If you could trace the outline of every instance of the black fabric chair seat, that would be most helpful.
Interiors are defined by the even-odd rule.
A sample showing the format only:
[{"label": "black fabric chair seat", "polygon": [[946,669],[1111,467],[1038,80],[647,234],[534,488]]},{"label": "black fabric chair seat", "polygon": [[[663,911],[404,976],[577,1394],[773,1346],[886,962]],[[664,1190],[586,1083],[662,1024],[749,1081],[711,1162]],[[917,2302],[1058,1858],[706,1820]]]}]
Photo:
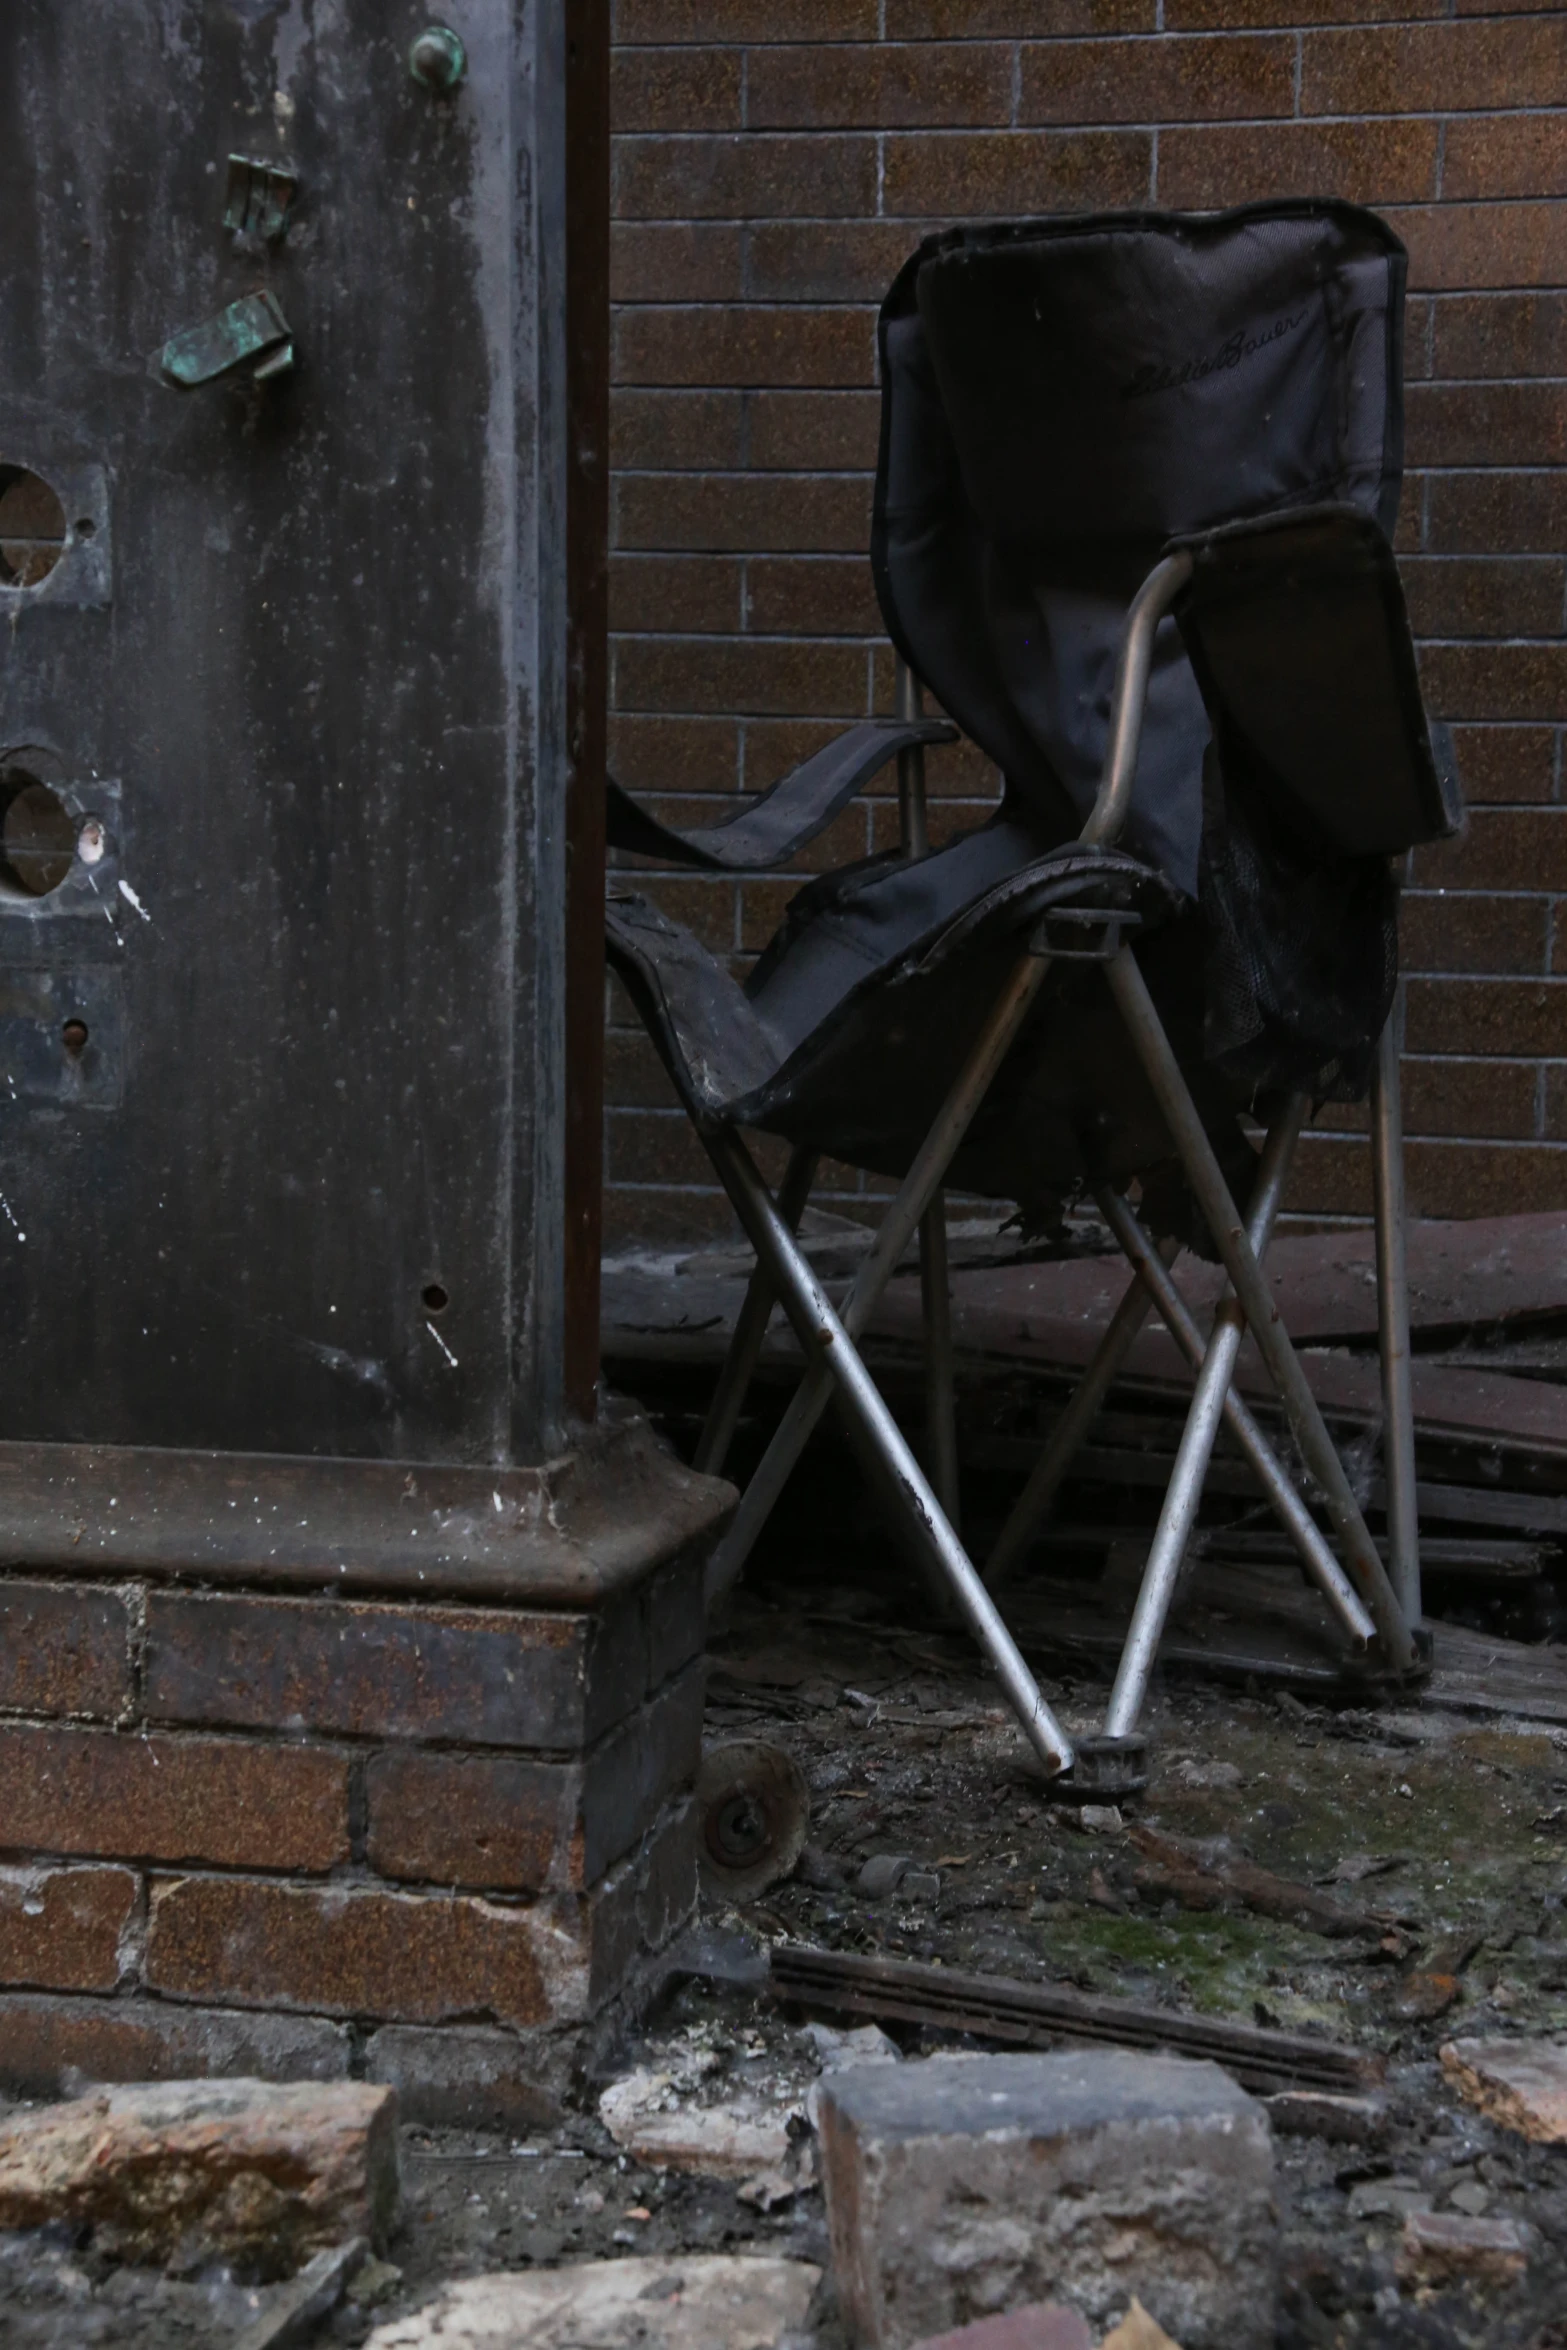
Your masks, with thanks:
[{"label": "black fabric chair seat", "polygon": [[[607,911],[608,949],[692,1118],[771,1132],[887,1176],[903,1175],[1013,963],[1043,916],[1067,907],[1115,909],[1135,917],[1135,936],[1150,936],[1182,912],[1181,894],[1155,870],[1123,854],[1068,843],[1042,851],[1030,826],[1004,814],[916,863],[890,853],[807,884],[744,987],[693,936],[639,896],[612,894]],[[1172,1146],[1135,1062],[1094,979],[1064,967],[1013,1048],[954,1168],[964,1186],[996,1198],[1043,1202],[1083,1180],[1078,1131],[1102,1113],[1108,1083],[1116,1103],[1116,1160],[1124,1178],[1170,1156]],[[1214,1090],[1210,1105],[1220,1129],[1235,1097]]]}]

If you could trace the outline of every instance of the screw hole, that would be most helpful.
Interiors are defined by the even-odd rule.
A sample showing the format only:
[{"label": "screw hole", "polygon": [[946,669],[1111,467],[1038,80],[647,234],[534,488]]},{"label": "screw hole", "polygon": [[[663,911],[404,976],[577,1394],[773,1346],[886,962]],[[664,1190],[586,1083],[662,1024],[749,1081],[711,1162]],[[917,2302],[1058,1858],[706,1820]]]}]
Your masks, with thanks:
[{"label": "screw hole", "polygon": [[426,1284],[421,1293],[422,1302],[427,1312],[433,1315],[438,1315],[444,1311],[449,1303],[449,1293],[443,1285],[437,1282]]},{"label": "screw hole", "polygon": [[79,540],[86,541],[95,537],[96,525],[92,517],[84,517],[77,520],[74,526],[74,533]]},{"label": "screw hole", "polygon": [[79,1057],[88,1042],[89,1030],[85,1022],[74,1017],[65,1023],[62,1030],[62,1042],[67,1053],[74,1058]]}]

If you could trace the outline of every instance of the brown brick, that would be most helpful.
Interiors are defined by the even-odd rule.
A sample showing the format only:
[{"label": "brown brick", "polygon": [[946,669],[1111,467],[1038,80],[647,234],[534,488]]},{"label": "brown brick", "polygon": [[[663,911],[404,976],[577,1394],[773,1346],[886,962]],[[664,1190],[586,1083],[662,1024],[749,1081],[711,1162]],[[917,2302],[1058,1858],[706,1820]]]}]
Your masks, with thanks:
[{"label": "brown brick", "polygon": [[1021,38],[1142,32],[1152,31],[1156,23],[1158,0],[885,0],[887,39],[963,40],[984,37]]},{"label": "brown brick", "polygon": [[1429,707],[1439,716],[1474,719],[1553,719],[1567,709],[1567,645],[1523,644],[1426,646],[1421,655],[1421,680]]},{"label": "brown brick", "polygon": [[1462,727],[1454,730],[1454,743],[1466,802],[1472,806],[1485,803],[1516,804],[1551,800],[1555,795],[1557,739],[1554,729],[1537,726]]},{"label": "brown brick", "polygon": [[867,660],[862,647],[739,639],[627,638],[618,643],[614,664],[618,707],[767,714],[863,715],[866,704]]},{"label": "brown brick", "polygon": [[876,38],[878,0],[616,0],[613,35],[617,45],[652,43],[732,43],[786,41],[847,41]]},{"label": "brown brick", "polygon": [[1302,195],[1341,195],[1363,203],[1417,202],[1436,193],[1438,127],[1426,120],[1358,122],[1283,122],[1265,127],[1163,128],[1159,141],[1159,200],[1164,205],[1195,208],[1225,205],[1275,196],[1282,185]]},{"label": "brown brick", "polygon": [[1547,293],[1440,296],[1433,304],[1433,375],[1459,379],[1567,375],[1567,296]]},{"label": "brown brick", "polygon": [[844,308],[812,309],[794,305],[710,309],[644,307],[621,310],[614,325],[614,375],[618,384],[862,386],[874,380],[875,334],[873,313]]},{"label": "brown brick", "polygon": [[746,568],[747,627],[756,634],[879,635],[884,626],[875,594],[869,564],[864,558],[756,558]]},{"label": "brown brick", "polygon": [[8,1581],[0,1585],[0,1708],[35,1714],[114,1718],[131,1699],[130,1622],[122,1595],[86,1586]]},{"label": "brown brick", "polygon": [[1394,551],[1401,556],[1422,550],[1425,538],[1425,508],[1429,476],[1406,473],[1402,485],[1400,504],[1393,536]]},{"label": "brown brick", "polygon": [[700,1757],[703,1692],[703,1668],[694,1665],[575,1765],[546,1765],[513,1758],[468,1757],[412,1751],[379,1755],[367,1766],[368,1861],[383,1877],[504,1892],[590,1888],[641,1839],[671,1797],[692,1783]]},{"label": "brown brick", "polygon": [[611,120],[615,134],[650,131],[690,132],[740,129],[742,122],[742,52],[738,49],[705,44],[665,48],[617,48],[612,59]]},{"label": "brown brick", "polygon": [[1406,442],[1410,463],[1424,466],[1531,466],[1562,463],[1567,457],[1567,388],[1554,382],[1537,381],[1518,383],[1419,384],[1408,387],[1406,406]]},{"label": "brown brick", "polygon": [[604,1081],[606,1100],[610,1107],[654,1107],[665,1109],[678,1107],[678,1096],[659,1056],[644,1031],[613,1028],[606,1033]]},{"label": "brown brick", "polygon": [[1567,1140],[1567,1065],[1559,1063],[1545,1069],[1543,1132],[1545,1138],[1559,1142]]},{"label": "brown brick", "polygon": [[334,1887],[313,1889],[254,1879],[193,1877],[154,1884],[146,1961],[148,1987],[175,1997],[412,2021],[478,2016],[525,2027],[550,2020],[559,2003],[574,2011],[571,1958],[550,1909],[505,1907],[481,1900]]},{"label": "brown brick", "polygon": [[77,1991],[112,1991],[123,1972],[120,1945],[136,1903],[138,1882],[130,1872],[114,1868],[0,1869],[0,1983]]},{"label": "brown brick", "polygon": [[[714,1183],[694,1188],[637,1187],[609,1183],[604,1194],[605,1246],[609,1253],[628,1248],[678,1246],[690,1249],[711,1240],[733,1245],[742,1237],[726,1198]],[[610,1370],[614,1362],[613,1345],[606,1345],[606,1370]]]},{"label": "brown brick", "polygon": [[[1402,1063],[1403,1127],[1408,1138],[1462,1136],[1470,1138],[1533,1139],[1535,1135],[1538,1062],[1444,1057],[1427,1059],[1406,1056]],[[1362,1134],[1370,1129],[1367,1104],[1332,1104],[1322,1112],[1323,1125]]]},{"label": "brown brick", "polygon": [[[1411,1215],[1458,1219],[1538,1211],[1559,1206],[1567,1176],[1567,1151],[1537,1144],[1447,1141],[1411,1142],[1406,1153],[1406,1185]],[[1289,1198],[1290,1207],[1309,1207],[1319,1213],[1367,1214],[1370,1208],[1369,1147],[1364,1143],[1307,1136],[1303,1141]]]},{"label": "brown brick", "polygon": [[748,126],[761,129],[805,129],[930,126],[946,128],[1008,124],[1012,109],[1012,52],[1009,46],[968,41],[949,46],[930,43],[816,47],[798,45],[758,48],[747,61],[746,117]]},{"label": "brown brick", "polygon": [[733,791],[737,786],[740,730],[733,719],[693,719],[637,714],[614,714],[610,723],[609,765],[625,787],[639,791],[686,789],[701,793]]},{"label": "brown brick", "polygon": [[176,2006],[145,1999],[76,1999],[15,1992],[0,1997],[0,2085],[13,2096],[48,2099],[69,2095],[78,2084],[220,2077],[257,2078],[278,2081],[348,2078],[352,2042],[346,2027],[320,2020]]},{"label": "brown brick", "polygon": [[619,219],[741,219],[763,217],[851,217],[874,211],[876,192],[876,142],[869,136],[745,135],[738,137],[707,136],[617,140],[614,161],[614,210]]},{"label": "brown brick", "polygon": [[1567,566],[1553,558],[1479,559],[1452,557],[1406,559],[1401,566],[1413,631],[1420,637],[1498,637],[1547,635],[1561,629],[1567,584]]},{"label": "brown brick", "polygon": [[1451,199],[1559,195],[1567,191],[1567,122],[1558,114],[1525,114],[1521,115],[1461,116],[1447,124],[1443,168],[1443,195]]},{"label": "brown brick", "polygon": [[748,465],[754,470],[874,472],[877,456],[881,409],[880,393],[868,391],[794,391],[765,389],[747,392]]},{"label": "brown brick", "polygon": [[715,1180],[713,1168],[683,1110],[677,1113],[613,1109],[606,1114],[605,1162],[607,1181],[668,1186],[698,1184]]},{"label": "brown brick", "polygon": [[321,1598],[286,1600],[153,1591],[148,1600],[146,1707],[150,1720],[295,1730],[575,1751],[625,1714],[645,1693],[645,1665],[640,1630],[625,1606],[600,1617],[452,1607],[380,1605]]},{"label": "brown brick", "polygon": [[[1495,897],[1411,892],[1404,895],[1400,923],[1401,957],[1405,970],[1422,973],[1542,974],[1546,968],[1548,901],[1542,897]],[[1439,1039],[1434,1049],[1445,1049],[1446,1039]]]},{"label": "brown brick", "polygon": [[1053,40],[1022,50],[1019,121],[1025,123],[1126,123],[1286,116],[1294,112],[1295,41],[1289,36],[1164,37],[1080,42]]},{"label": "brown brick", "polygon": [[1162,22],[1172,30],[1226,30],[1284,26],[1293,29],[1307,16],[1312,23],[1325,25],[1438,18],[1450,14],[1450,0],[1312,0],[1304,10],[1298,0],[1165,0]]},{"label": "brown brick", "polygon": [[920,220],[941,215],[990,215],[1133,205],[1148,199],[1152,142],[1142,132],[1027,132],[890,135],[885,140],[884,212]]},{"label": "brown brick", "polygon": [[1302,45],[1301,112],[1308,115],[1409,114],[1430,110],[1455,112],[1514,106],[1546,107],[1567,102],[1567,24],[1538,18],[1489,23],[1477,21],[1360,31],[1307,30]]},{"label": "brown brick", "polygon": [[747,719],[744,729],[744,776],[747,790],[764,791],[843,731],[841,722],[814,722],[805,719]]},{"label": "brown brick", "polygon": [[1404,367],[1406,382],[1430,378],[1434,371],[1431,362],[1431,350],[1434,314],[1438,299],[1428,294],[1405,298]]},{"label": "brown brick", "polygon": [[1411,1051],[1551,1057],[1559,1052],[1567,1029],[1567,989],[1561,981],[1496,978],[1482,979],[1430,977],[1412,980],[1408,988],[1408,1040]]},{"label": "brown brick", "polygon": [[747,232],[746,291],[756,300],[880,302],[902,264],[920,241],[921,226],[906,220],[843,222],[761,222]]},{"label": "brown brick", "polygon": [[712,474],[701,478],[647,475],[622,478],[615,490],[616,545],[629,549],[764,552],[865,552],[870,540],[871,484],[851,476],[792,477]]},{"label": "brown brick", "polygon": [[733,632],[743,623],[741,566],[739,561],[708,556],[617,555],[610,564],[609,623],[612,632]]},{"label": "brown brick", "polygon": [[1533,1138],[1535,1131],[1537,1065],[1531,1062],[1455,1058],[1425,1059],[1410,1057],[1403,1064],[1403,1113],[1407,1136],[1447,1136]]},{"label": "brown brick", "polygon": [[611,398],[611,459],[614,470],[725,470],[740,465],[743,450],[742,429],[743,395],[737,391],[633,389],[614,389]]},{"label": "brown brick", "polygon": [[1567,207],[1548,202],[1498,201],[1493,203],[1390,207],[1389,222],[1410,248],[1409,284],[1415,291],[1470,291],[1493,287],[1553,286],[1567,282]]},{"label": "brown brick", "polygon": [[1422,888],[1460,890],[1567,891],[1567,809],[1490,809],[1473,810],[1463,837],[1420,850],[1415,858],[1415,878]]},{"label": "brown brick", "polygon": [[719,958],[725,957],[735,942],[739,883],[727,876],[662,875],[646,867],[636,876],[636,886],[667,918],[684,926]]},{"label": "brown brick", "polygon": [[1428,493],[1428,542],[1432,552],[1558,553],[1567,541],[1567,474],[1555,472],[1514,473],[1495,471],[1432,477]]},{"label": "brown brick", "polygon": [[739,226],[718,223],[618,222],[611,232],[611,299],[618,303],[737,299],[743,291],[743,236]]},{"label": "brown brick", "polygon": [[120,1732],[15,1727],[0,1731],[0,1849],[86,1855],[101,1858],[208,1862],[219,1866],[325,1870],[349,1858],[347,1761],[320,1748],[217,1739],[153,1737]]}]

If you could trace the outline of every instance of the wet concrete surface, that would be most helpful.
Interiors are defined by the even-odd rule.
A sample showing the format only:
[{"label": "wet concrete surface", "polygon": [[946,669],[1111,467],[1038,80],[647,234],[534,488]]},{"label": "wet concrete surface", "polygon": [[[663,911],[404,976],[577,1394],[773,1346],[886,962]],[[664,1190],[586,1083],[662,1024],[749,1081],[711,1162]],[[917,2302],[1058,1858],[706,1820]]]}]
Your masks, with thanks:
[{"label": "wet concrete surface", "polygon": [[[737,1907],[709,1896],[710,1926],[1089,1989],[1346,2040],[1387,2060],[1387,2123],[1378,2141],[1358,2146],[1281,2136],[1283,2272],[1279,2349],[1550,2350],[1567,2344],[1567,2148],[1532,2144],[1474,2114],[1443,2075],[1437,2053],[1448,2038],[1567,2034],[1567,1733],[1535,1724],[1422,1713],[1415,1701],[1343,1711],[1240,1690],[1157,1685],[1149,1710],[1152,1782],[1115,1829],[1086,1833],[1072,1810],[1055,1802],[969,1644],[895,1574],[849,1587],[838,1575],[760,1579],[713,1650],[707,1734],[773,1737],[795,1756],[811,1788],[811,1839],[796,1877]],[[678,1980],[559,2126],[524,2139],[405,2129],[405,2217],[374,2307],[348,2301],[318,2339],[358,2343],[380,2319],[419,2305],[442,2280],[481,2270],[637,2253],[760,2250],[825,2260],[820,2191],[806,2184],[769,2212],[734,2182],[651,2169],[619,2151],[597,2117],[596,2098],[612,2074],[645,2064],[671,2072],[676,2097],[799,2107],[821,2062],[807,2019],[752,1989]],[[65,2350],[102,2341],[129,2350],[231,2341],[265,2301],[221,2279],[167,2279],[96,2268],[91,2246],[32,2239],[0,2243],[0,2350]],[[1184,1908],[1132,1840],[1141,1823],[1212,1863],[1248,1859],[1366,1913],[1362,1931],[1324,1936],[1243,1906]],[[1400,2286],[1394,2268],[1405,2214],[1419,2208],[1514,2219],[1529,2231],[1526,2275],[1507,2285]],[[869,1901],[855,1883],[867,1858],[909,1854],[922,1896]],[[1047,1693],[1073,1730],[1095,1725],[1103,1688],[1046,1674]],[[979,2043],[891,2023],[905,2055]],[[813,2317],[821,2350],[839,2350],[841,2331],[825,2288]]]}]

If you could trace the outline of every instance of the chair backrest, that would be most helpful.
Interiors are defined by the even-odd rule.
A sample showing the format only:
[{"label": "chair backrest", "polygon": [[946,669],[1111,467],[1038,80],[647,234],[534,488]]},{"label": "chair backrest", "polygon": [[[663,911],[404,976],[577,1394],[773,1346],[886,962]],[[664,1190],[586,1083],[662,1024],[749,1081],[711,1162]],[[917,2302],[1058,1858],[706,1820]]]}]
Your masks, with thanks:
[{"label": "chair backrest", "polygon": [[[1037,824],[1056,839],[1075,833],[1090,808],[1103,757],[1115,660],[1126,604],[1167,540],[1326,503],[1349,504],[1388,534],[1396,516],[1402,466],[1402,245],[1375,215],[1344,203],[1299,201],[1202,216],[1146,212],[998,224],[927,239],[895,279],[880,315],[883,414],[872,554],[879,597],[893,641],[954,719],[996,760]],[[1174,621],[1161,628],[1126,845],[1196,894],[1208,715]]]}]

